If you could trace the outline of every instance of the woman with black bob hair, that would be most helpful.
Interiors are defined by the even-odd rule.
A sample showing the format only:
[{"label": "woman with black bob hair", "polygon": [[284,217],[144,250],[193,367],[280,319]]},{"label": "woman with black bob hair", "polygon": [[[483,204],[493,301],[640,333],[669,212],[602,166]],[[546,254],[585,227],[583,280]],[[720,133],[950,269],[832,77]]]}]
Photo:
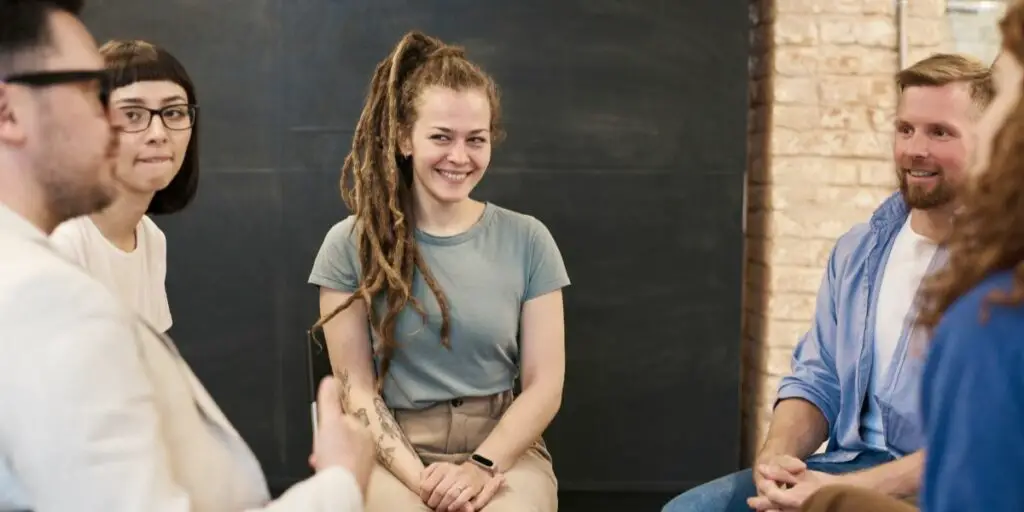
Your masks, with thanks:
[{"label": "woman with black bob hair", "polygon": [[119,154],[114,170],[118,188],[117,197],[110,206],[102,211],[65,222],[53,232],[52,241],[61,252],[82,266],[161,332],[169,331],[172,321],[165,286],[167,248],[165,235],[149,216],[176,213],[188,206],[196,194],[199,178],[198,127],[197,123],[198,103],[193,82],[180,62],[166,50],[148,42],[136,40],[111,40],[100,48],[110,79],[109,109],[119,128]]}]

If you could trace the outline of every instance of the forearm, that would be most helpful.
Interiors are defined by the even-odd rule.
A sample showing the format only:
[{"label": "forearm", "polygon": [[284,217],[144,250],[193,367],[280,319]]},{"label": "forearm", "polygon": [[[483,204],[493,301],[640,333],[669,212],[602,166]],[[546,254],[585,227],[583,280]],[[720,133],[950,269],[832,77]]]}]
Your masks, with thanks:
[{"label": "forearm", "polygon": [[920,450],[903,458],[865,470],[841,476],[843,483],[866,488],[898,498],[902,498],[915,495],[919,491],[924,464],[924,452]]},{"label": "forearm", "polygon": [[775,455],[789,455],[801,459],[805,459],[816,451],[817,449],[828,437],[828,423],[825,417],[817,407],[804,399],[796,398],[784,399],[776,406],[765,443],[760,452],[758,458]]},{"label": "forearm", "polygon": [[561,404],[561,387],[534,386],[523,391],[504,414],[495,428],[478,448],[477,452],[495,462],[500,471],[506,471],[516,462],[523,453],[539,439],[556,414]]},{"label": "forearm", "polygon": [[[375,440],[377,457],[378,462],[392,473],[408,487],[418,492],[421,476],[424,466],[418,455],[381,397],[370,390],[352,389],[344,389],[342,403],[345,412],[353,416],[370,429]],[[340,376],[339,377],[343,383],[348,381]]]}]

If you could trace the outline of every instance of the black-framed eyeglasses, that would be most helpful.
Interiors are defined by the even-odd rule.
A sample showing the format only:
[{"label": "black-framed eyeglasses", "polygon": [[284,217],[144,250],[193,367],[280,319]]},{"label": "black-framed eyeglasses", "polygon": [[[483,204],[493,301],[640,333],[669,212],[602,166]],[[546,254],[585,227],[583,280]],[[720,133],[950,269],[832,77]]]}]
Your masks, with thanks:
[{"label": "black-framed eyeglasses", "polygon": [[159,109],[153,109],[136,105],[129,105],[118,107],[116,111],[119,118],[118,124],[121,131],[128,133],[136,133],[148,130],[155,115],[160,117],[165,127],[170,130],[188,130],[195,124],[199,106],[190,104],[178,104],[165,106]]},{"label": "black-framed eyeglasses", "polygon": [[46,87],[63,84],[95,81],[98,85],[98,94],[100,102],[104,107],[108,107],[110,88],[110,84],[106,70],[66,70],[64,71],[45,71],[21,73],[12,75],[2,78],[0,82],[25,85],[31,87]]}]

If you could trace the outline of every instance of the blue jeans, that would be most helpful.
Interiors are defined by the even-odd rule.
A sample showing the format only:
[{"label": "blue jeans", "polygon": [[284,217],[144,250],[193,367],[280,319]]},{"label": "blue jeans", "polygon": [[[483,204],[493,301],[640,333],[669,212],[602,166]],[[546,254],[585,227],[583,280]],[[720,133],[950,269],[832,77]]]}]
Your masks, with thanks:
[{"label": "blue jeans", "polygon": [[[720,478],[689,490],[677,496],[664,506],[661,512],[751,512],[746,500],[757,495],[754,483],[751,469],[746,469]],[[832,474],[843,474],[873,467],[894,460],[888,453],[878,452],[864,452],[849,462],[839,463],[814,462],[813,457],[807,461],[807,469]]]}]

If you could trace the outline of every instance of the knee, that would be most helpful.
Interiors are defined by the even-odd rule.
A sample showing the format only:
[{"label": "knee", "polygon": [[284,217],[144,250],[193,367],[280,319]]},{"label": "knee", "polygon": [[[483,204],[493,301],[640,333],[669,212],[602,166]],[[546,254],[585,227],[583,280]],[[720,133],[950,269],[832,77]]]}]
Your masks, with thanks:
[{"label": "knee", "polygon": [[378,464],[374,468],[365,498],[365,511],[370,512],[391,512],[397,510],[405,511],[430,512],[430,508],[425,505],[417,494],[408,488],[388,470]]},{"label": "knee", "polygon": [[716,492],[706,484],[693,488],[678,495],[662,507],[662,512],[684,512],[698,510],[724,510],[724,505],[713,506],[714,502],[722,501]]},{"label": "knee", "polygon": [[483,507],[482,512],[557,512],[557,503],[552,503],[547,506],[543,506],[538,503],[523,501],[509,500],[498,500],[492,501]]},{"label": "knee", "polygon": [[482,512],[557,512],[558,508],[557,492],[539,488],[523,489],[514,489],[506,488],[501,491],[486,505],[482,508]]},{"label": "knee", "polygon": [[482,510],[482,512],[555,512],[556,508],[546,509],[538,507],[534,504],[522,503],[518,503],[508,500],[503,501],[493,501],[487,504]]},{"label": "knee", "polygon": [[696,489],[689,490],[676,496],[662,507],[661,512],[683,512],[689,510],[694,510],[694,505],[700,501],[693,494]]},{"label": "knee", "polygon": [[736,510],[750,510],[746,503],[746,499],[756,494],[749,469],[722,477],[695,487],[678,495],[663,507],[662,512],[682,512],[693,511],[724,512]]}]

